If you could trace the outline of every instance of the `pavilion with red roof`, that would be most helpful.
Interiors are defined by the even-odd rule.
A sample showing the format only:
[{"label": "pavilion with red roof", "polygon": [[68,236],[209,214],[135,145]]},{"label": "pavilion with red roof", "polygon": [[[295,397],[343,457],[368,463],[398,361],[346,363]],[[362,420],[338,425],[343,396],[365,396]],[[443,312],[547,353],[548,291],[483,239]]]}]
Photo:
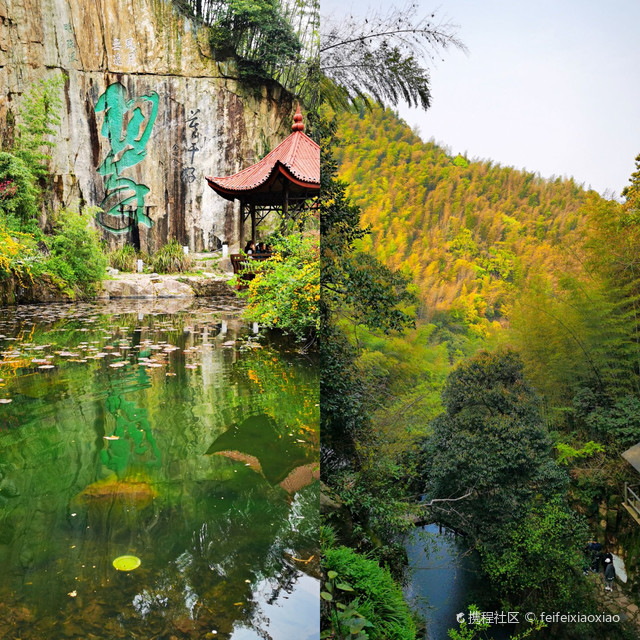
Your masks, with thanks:
[{"label": "pavilion with red roof", "polygon": [[247,219],[251,218],[251,239],[255,242],[257,225],[264,220],[270,212],[275,211],[281,215],[283,223],[288,219],[295,219],[308,205],[308,201],[318,195],[320,187],[320,147],[304,133],[301,110],[298,104],[291,133],[286,139],[260,161],[235,174],[224,177],[206,177],[210,187],[226,200],[240,200],[239,233],[240,249],[244,244],[244,225]]}]

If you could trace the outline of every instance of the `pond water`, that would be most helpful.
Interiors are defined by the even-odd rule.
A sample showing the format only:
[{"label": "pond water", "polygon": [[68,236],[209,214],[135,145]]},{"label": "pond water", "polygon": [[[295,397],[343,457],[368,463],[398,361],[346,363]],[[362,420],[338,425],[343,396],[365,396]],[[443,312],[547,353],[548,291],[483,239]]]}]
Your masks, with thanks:
[{"label": "pond water", "polygon": [[[26,306],[0,311],[0,638],[145,638],[215,638],[227,640],[311,640],[319,637],[318,526],[318,459],[319,388],[317,362],[288,345],[277,345],[257,336],[240,320],[232,299],[197,303],[183,311],[181,302]],[[140,566],[133,571],[116,571],[112,561],[125,554],[140,558]]]}]

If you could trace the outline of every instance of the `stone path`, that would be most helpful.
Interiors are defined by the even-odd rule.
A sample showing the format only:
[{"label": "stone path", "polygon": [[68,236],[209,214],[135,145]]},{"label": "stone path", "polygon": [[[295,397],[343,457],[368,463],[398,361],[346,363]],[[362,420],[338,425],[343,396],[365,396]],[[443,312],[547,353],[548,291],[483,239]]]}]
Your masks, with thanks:
[{"label": "stone path", "polygon": [[640,633],[640,609],[629,597],[623,590],[623,586],[617,581],[614,582],[613,591],[606,591],[602,573],[596,574],[590,573],[587,578],[593,585],[598,594],[600,600],[609,611],[613,614],[620,615],[621,621],[627,621],[634,625]]}]

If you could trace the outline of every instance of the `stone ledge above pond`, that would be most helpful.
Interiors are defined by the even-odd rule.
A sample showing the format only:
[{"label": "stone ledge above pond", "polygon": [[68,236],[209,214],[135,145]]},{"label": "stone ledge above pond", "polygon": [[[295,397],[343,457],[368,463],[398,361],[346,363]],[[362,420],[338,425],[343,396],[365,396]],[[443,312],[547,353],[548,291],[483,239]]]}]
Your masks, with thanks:
[{"label": "stone ledge above pond", "polygon": [[234,292],[228,283],[230,277],[213,275],[193,276],[137,274],[120,274],[113,279],[104,281],[102,291],[98,298],[103,299],[126,298],[177,298],[224,296],[235,296]]}]

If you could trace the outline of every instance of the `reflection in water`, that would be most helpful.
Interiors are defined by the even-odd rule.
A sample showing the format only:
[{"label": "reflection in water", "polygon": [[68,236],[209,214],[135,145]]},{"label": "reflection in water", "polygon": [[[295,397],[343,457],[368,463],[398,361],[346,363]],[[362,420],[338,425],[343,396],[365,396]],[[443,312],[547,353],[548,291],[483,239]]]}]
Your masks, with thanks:
[{"label": "reflection in water", "polygon": [[[197,638],[305,640],[318,637],[317,529],[318,525],[318,379],[314,361],[258,339],[232,315],[233,303],[224,299],[215,305],[198,303],[190,310],[147,308],[137,303],[107,308],[95,305],[20,307],[0,315],[0,398],[11,401],[0,405],[0,637],[43,638]],[[143,561],[136,571],[117,572],[112,559],[130,553]]]},{"label": "reflection in water", "polygon": [[467,610],[468,604],[480,602],[474,596],[474,590],[480,587],[475,559],[467,550],[463,540],[457,537],[450,531],[433,524],[412,531],[407,542],[406,547],[411,572],[408,586],[405,591],[408,599],[414,603],[416,609],[426,620],[427,629],[425,640],[448,640],[448,629],[457,627],[456,614]]},{"label": "reflection in water", "polygon": [[[112,433],[104,438],[109,445],[99,453],[101,460],[106,467],[117,473],[120,478],[125,474],[128,468],[136,462],[151,467],[158,467],[161,463],[161,456],[151,430],[147,415],[146,409],[141,408],[117,395],[113,394],[108,397],[105,404],[107,410],[114,420],[114,427]],[[141,369],[142,388],[146,386],[146,373]]]}]

